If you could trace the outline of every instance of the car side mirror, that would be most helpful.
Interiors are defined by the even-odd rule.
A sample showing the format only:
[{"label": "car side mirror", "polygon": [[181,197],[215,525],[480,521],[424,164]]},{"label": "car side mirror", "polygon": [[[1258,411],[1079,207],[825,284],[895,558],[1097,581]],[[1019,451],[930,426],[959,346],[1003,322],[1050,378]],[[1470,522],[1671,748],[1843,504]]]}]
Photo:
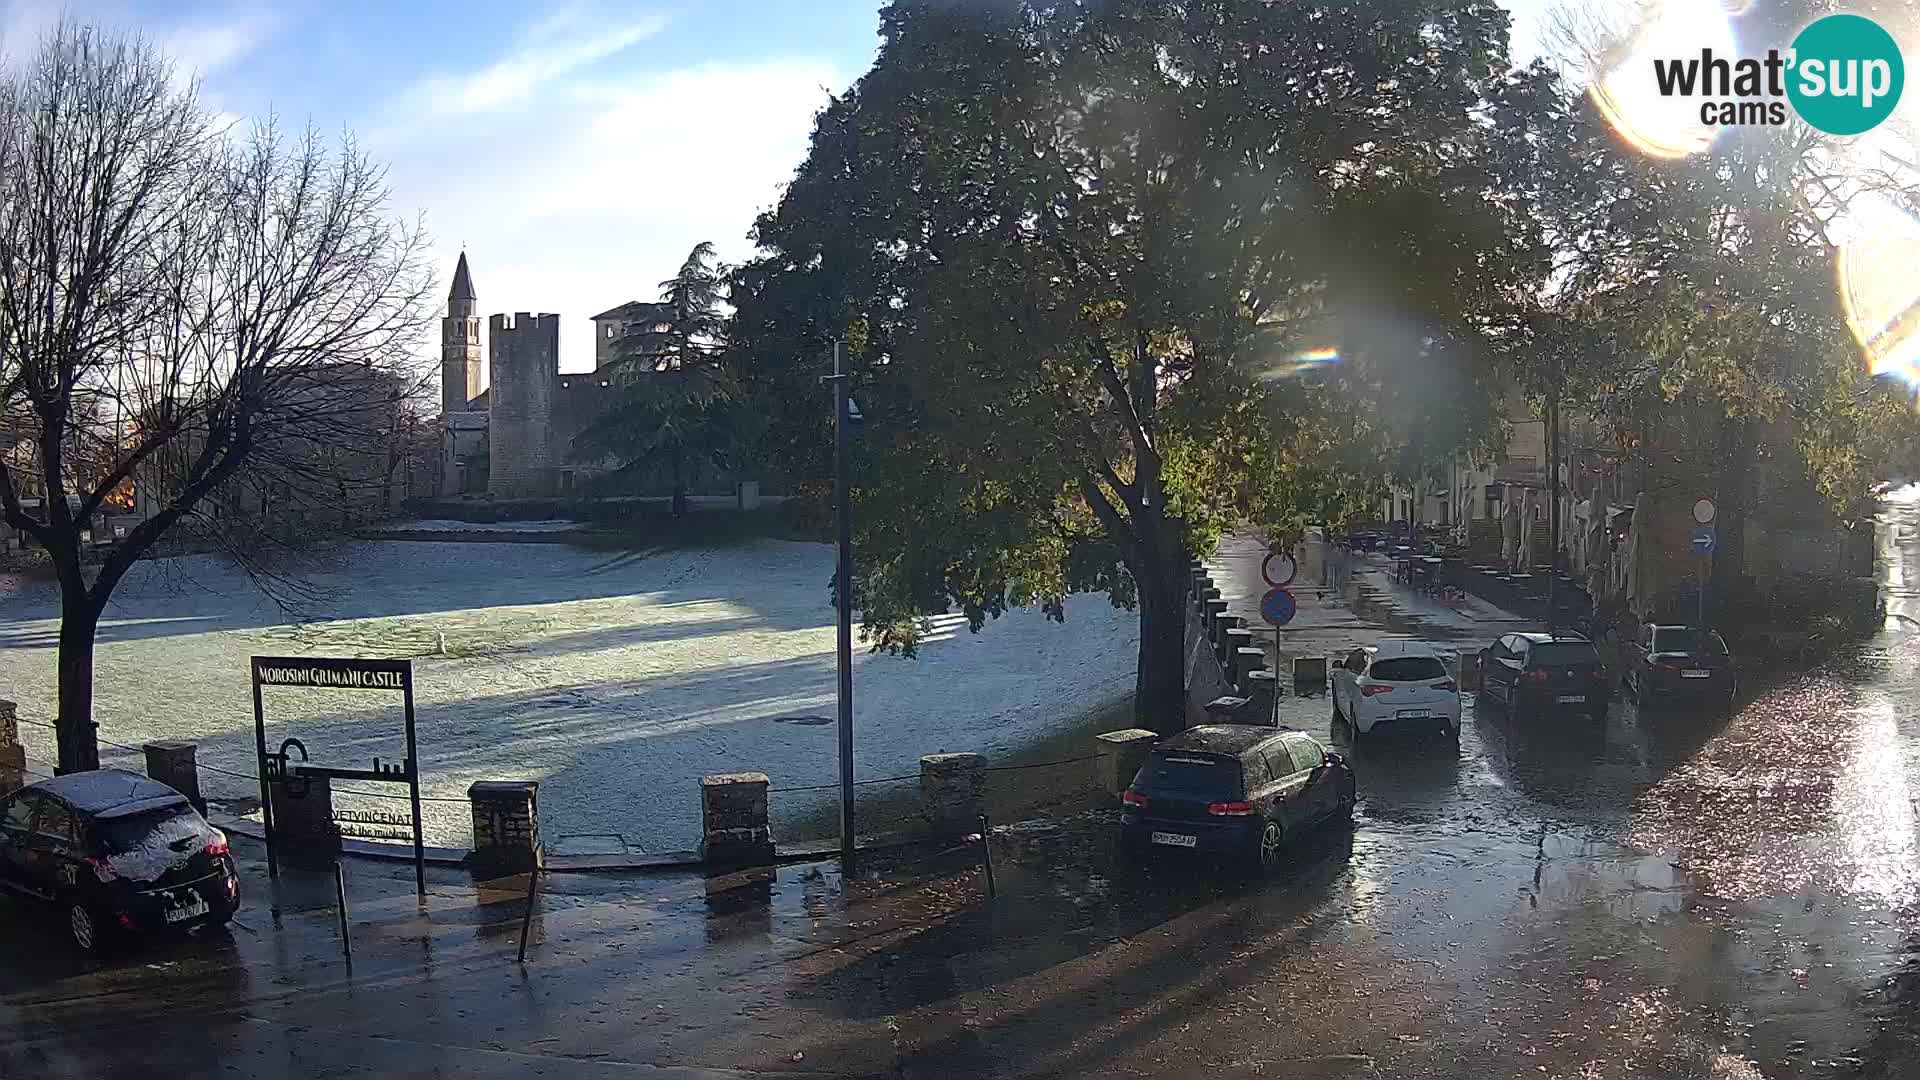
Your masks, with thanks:
[{"label": "car side mirror", "polygon": [[1330,765],[1339,765],[1344,763],[1344,757],[1336,752],[1329,751],[1324,753],[1323,760],[1319,767],[1323,768]]}]

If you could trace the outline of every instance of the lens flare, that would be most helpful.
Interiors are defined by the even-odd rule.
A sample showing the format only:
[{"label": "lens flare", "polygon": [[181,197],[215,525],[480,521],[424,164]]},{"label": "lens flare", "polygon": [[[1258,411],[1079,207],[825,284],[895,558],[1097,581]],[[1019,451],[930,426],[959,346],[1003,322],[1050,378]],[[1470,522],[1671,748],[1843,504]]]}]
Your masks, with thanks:
[{"label": "lens flare", "polygon": [[1664,159],[1678,159],[1709,150],[1718,129],[1701,121],[1701,98],[1690,95],[1662,96],[1656,77],[1654,61],[1699,58],[1704,48],[1726,58],[1736,55],[1736,45],[1723,0],[1661,0],[1646,19],[1612,50],[1588,87],[1589,98],[1618,134],[1639,152]]},{"label": "lens flare", "polygon": [[1317,347],[1292,353],[1270,364],[1258,377],[1268,380],[1274,380],[1297,377],[1337,362],[1341,359],[1335,347]]},{"label": "lens flare", "polygon": [[1837,262],[1838,289],[1847,324],[1861,346],[1871,375],[1900,377],[1910,384],[1920,384],[1920,279],[1911,270],[1914,251],[1920,250],[1920,221],[1885,204],[1863,210],[1850,231],[1854,234],[1842,243]]}]

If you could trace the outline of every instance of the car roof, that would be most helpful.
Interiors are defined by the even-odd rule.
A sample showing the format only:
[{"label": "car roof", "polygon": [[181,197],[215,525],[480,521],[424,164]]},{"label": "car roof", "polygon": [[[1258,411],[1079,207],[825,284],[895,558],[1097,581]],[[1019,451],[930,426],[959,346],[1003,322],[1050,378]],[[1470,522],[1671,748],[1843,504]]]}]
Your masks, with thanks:
[{"label": "car roof", "polygon": [[28,789],[53,795],[79,811],[98,817],[116,817],[169,806],[188,804],[186,797],[169,786],[137,773],[120,769],[102,769],[64,774],[32,785]]},{"label": "car roof", "polygon": [[1535,644],[1551,642],[1591,643],[1591,639],[1585,635],[1575,631],[1562,630],[1554,633],[1539,632],[1535,631],[1521,632],[1517,635]]},{"label": "car roof", "polygon": [[1154,749],[1171,751],[1206,752],[1237,755],[1261,743],[1290,732],[1291,728],[1260,725],[1210,724],[1192,727],[1157,744]]},{"label": "car roof", "polygon": [[1438,658],[1439,654],[1433,645],[1423,641],[1408,639],[1389,639],[1361,647],[1379,658],[1387,658],[1403,656],[1428,656]]}]

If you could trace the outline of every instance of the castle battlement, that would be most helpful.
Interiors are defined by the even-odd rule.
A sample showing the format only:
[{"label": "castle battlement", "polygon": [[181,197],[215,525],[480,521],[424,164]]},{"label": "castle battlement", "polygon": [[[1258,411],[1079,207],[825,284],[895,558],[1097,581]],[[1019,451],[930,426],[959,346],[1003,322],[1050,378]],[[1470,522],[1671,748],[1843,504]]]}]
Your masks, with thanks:
[{"label": "castle battlement", "polygon": [[560,316],[553,313],[542,313],[537,315],[527,312],[518,312],[513,314],[495,313],[489,317],[489,334],[517,334],[521,333],[550,335],[557,338]]}]

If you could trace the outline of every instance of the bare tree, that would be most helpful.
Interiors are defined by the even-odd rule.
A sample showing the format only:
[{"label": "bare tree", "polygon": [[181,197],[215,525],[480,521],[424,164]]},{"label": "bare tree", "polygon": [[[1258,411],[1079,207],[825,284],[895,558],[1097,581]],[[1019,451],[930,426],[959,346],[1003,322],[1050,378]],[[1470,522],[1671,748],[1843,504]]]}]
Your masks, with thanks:
[{"label": "bare tree", "polygon": [[[408,379],[401,372],[428,316],[432,287],[421,230],[387,216],[384,174],[348,141],[331,150],[311,132],[289,139],[269,122],[234,138],[176,81],[166,59],[143,41],[64,23],[50,32],[27,67],[0,78],[0,415],[25,415],[37,477],[0,460],[0,505],[8,522],[45,546],[63,594],[58,663],[59,765],[64,772],[98,767],[93,709],[93,647],[100,615],[130,566],[180,523],[199,523],[216,539],[226,534],[211,509],[248,480],[305,483],[340,464],[314,448],[360,445],[372,417],[393,409]],[[89,580],[86,545],[110,496],[130,483],[143,491],[144,515],[110,545]]]}]

